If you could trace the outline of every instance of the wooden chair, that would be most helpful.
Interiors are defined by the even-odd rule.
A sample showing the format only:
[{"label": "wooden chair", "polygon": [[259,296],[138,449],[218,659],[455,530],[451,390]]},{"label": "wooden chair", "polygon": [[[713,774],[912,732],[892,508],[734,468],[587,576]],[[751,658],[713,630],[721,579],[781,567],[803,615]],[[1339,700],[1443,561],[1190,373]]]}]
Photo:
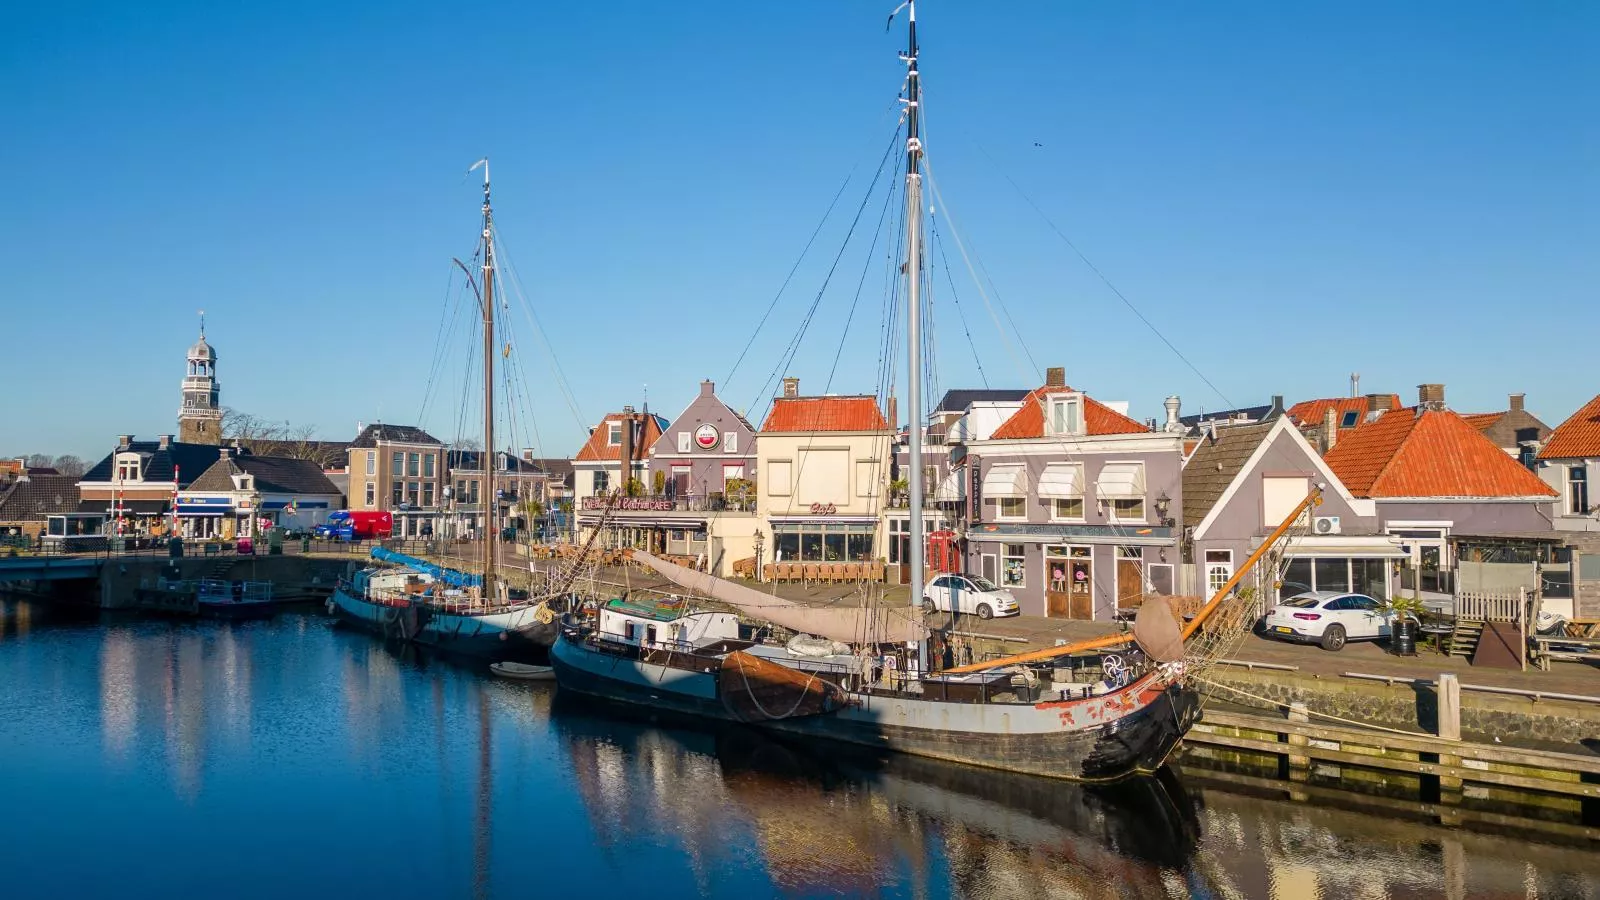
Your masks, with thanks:
[{"label": "wooden chair", "polygon": [[801,574],[803,582],[808,583],[816,581],[820,578],[820,569],[818,565],[814,563],[807,563],[802,566]]},{"label": "wooden chair", "polygon": [[769,563],[763,565],[763,579],[770,582],[776,580],[776,575],[777,565]]}]

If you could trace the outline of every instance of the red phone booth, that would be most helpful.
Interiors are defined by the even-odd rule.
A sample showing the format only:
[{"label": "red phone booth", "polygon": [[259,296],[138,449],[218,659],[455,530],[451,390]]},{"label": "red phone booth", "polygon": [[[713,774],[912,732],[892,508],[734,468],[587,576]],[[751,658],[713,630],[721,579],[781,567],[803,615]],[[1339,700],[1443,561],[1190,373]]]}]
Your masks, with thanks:
[{"label": "red phone booth", "polygon": [[939,530],[930,533],[927,538],[927,558],[926,563],[930,570],[939,573],[959,573],[962,568],[961,555],[956,532],[949,530]]}]

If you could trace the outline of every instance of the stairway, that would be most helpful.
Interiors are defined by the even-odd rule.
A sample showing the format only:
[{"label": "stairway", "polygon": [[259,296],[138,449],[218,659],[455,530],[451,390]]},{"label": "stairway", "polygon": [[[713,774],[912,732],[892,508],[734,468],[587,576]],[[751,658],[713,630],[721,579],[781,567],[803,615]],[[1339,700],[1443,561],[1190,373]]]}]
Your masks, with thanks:
[{"label": "stairway", "polygon": [[1460,656],[1470,659],[1475,652],[1485,626],[1484,622],[1476,620],[1464,620],[1458,618],[1455,623],[1455,628],[1449,639],[1449,655],[1453,657]]},{"label": "stairway", "polygon": [[227,580],[223,577],[231,570],[238,560],[230,559],[215,560],[207,570],[200,575],[198,580]]}]

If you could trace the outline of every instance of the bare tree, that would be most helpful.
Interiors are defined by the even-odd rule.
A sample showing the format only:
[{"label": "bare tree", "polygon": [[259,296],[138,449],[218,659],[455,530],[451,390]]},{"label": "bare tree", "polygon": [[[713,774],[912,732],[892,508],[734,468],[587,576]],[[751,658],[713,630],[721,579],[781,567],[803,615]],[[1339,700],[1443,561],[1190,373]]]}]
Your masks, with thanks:
[{"label": "bare tree", "polygon": [[87,466],[83,460],[77,456],[68,454],[56,457],[52,465],[61,475],[80,477],[87,471]]},{"label": "bare tree", "polygon": [[325,453],[320,442],[314,439],[315,425],[297,425],[287,420],[281,422],[265,419],[231,407],[224,407],[221,426],[224,441],[236,442],[253,454],[285,457],[310,460],[322,464]]}]

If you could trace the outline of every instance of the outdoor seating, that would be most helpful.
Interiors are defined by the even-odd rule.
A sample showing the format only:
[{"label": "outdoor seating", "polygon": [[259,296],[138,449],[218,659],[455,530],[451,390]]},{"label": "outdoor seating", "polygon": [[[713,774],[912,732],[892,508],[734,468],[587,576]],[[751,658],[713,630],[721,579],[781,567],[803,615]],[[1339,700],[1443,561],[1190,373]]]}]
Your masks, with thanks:
[{"label": "outdoor seating", "polygon": [[1568,661],[1589,663],[1600,662],[1600,638],[1581,638],[1556,635],[1535,635],[1532,639],[1535,658],[1540,669],[1548,671],[1551,661]]},{"label": "outdoor seating", "polygon": [[818,565],[813,563],[807,563],[802,566],[802,579],[806,584],[819,580],[820,576],[820,570]]}]

